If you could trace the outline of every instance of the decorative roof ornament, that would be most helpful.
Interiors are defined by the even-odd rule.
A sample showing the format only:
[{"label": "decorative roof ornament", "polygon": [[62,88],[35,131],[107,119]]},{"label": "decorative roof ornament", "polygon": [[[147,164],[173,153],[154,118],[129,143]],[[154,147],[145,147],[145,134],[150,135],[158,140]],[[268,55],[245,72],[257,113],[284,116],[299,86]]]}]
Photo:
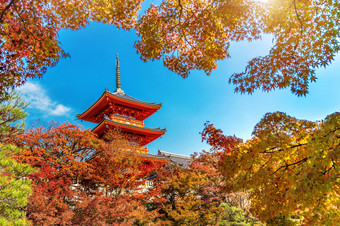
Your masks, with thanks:
[{"label": "decorative roof ornament", "polygon": [[118,53],[116,56],[116,88],[115,93],[117,93],[123,95],[124,95],[124,91],[121,88],[120,72],[119,62]]}]

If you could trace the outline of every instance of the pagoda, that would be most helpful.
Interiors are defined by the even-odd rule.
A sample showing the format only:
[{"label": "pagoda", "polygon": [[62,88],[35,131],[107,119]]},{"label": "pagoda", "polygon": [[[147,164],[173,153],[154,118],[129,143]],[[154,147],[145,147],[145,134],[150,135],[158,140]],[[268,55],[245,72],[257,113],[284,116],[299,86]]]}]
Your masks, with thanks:
[{"label": "pagoda", "polygon": [[112,93],[106,89],[99,99],[95,103],[82,113],[77,115],[78,119],[98,124],[92,130],[98,137],[103,139],[105,134],[110,130],[117,129],[122,133],[128,137],[132,138],[131,140],[140,147],[140,154],[148,155],[149,158],[152,155],[147,154],[148,150],[145,146],[165,134],[166,129],[154,128],[149,128],[144,126],[144,120],[148,118],[162,107],[162,104],[150,103],[139,100],[125,94],[121,88],[120,71],[118,55],[117,53],[116,64],[116,90]]}]

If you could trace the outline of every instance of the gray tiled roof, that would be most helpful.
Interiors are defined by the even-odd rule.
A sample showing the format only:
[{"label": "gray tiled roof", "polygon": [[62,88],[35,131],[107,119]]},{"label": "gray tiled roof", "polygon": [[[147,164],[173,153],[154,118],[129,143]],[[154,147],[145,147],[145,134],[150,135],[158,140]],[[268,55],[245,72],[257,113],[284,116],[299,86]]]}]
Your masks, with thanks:
[{"label": "gray tiled roof", "polygon": [[182,155],[173,153],[166,152],[159,150],[158,149],[158,154],[159,156],[163,156],[169,158],[170,158],[171,161],[175,163],[179,166],[183,168],[188,168],[192,160],[193,159],[189,156]]},{"label": "gray tiled roof", "polygon": [[138,156],[148,158],[150,158],[164,160],[169,160],[169,158],[164,156],[157,155],[147,154],[143,154],[139,153]]}]

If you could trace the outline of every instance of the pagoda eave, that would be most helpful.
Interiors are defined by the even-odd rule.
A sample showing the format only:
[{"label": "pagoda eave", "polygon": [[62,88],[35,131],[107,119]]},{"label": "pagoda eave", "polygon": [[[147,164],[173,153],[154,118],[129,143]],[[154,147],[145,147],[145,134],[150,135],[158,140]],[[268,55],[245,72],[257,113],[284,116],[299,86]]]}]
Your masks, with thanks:
[{"label": "pagoda eave", "polygon": [[113,104],[123,105],[137,110],[143,112],[143,114],[140,119],[143,120],[147,118],[160,109],[162,105],[161,104],[149,103],[141,101],[124,94],[114,93],[109,92],[106,89],[99,99],[90,107],[82,113],[77,115],[78,119],[95,123],[99,123],[100,121],[97,116],[101,114],[108,108]]},{"label": "pagoda eave", "polygon": [[107,118],[105,118],[92,130],[94,133],[98,135],[98,137],[102,137],[108,130],[115,128],[119,129],[120,131],[138,135],[142,137],[146,137],[143,140],[141,145],[145,145],[155,140],[166,133],[166,129],[156,129],[145,127],[141,127],[113,121]]}]

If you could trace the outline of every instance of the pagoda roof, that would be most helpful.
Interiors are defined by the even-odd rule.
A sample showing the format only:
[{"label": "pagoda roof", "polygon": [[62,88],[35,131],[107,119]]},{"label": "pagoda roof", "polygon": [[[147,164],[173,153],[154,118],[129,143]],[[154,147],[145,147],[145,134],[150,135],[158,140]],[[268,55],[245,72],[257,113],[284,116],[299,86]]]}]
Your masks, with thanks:
[{"label": "pagoda roof", "polygon": [[162,104],[152,103],[142,101],[127,95],[123,92],[118,92],[118,91],[111,93],[106,88],[104,92],[101,96],[94,104],[82,113],[77,115],[78,119],[79,119],[96,123],[99,123],[99,120],[95,118],[102,113],[110,104],[110,103],[114,103],[144,111],[145,113],[142,119],[143,120],[147,118],[161,108]]},{"label": "pagoda roof", "polygon": [[103,117],[105,118],[94,128],[91,130],[95,133],[100,137],[106,132],[108,128],[107,127],[109,126],[118,128],[122,131],[131,133],[144,136],[149,138],[147,140],[143,140],[141,145],[145,145],[155,140],[166,133],[166,129],[155,128],[141,127],[127,124],[118,122],[111,120],[107,117]]},{"label": "pagoda roof", "polygon": [[162,106],[161,102],[160,104],[155,103],[147,102],[142,101],[127,95],[124,93],[118,92],[114,92],[112,93],[106,90],[105,92],[107,92],[117,97],[124,99],[128,101],[131,101],[137,104],[143,105],[143,107],[145,107],[147,106],[149,109],[150,107],[160,109]]}]

